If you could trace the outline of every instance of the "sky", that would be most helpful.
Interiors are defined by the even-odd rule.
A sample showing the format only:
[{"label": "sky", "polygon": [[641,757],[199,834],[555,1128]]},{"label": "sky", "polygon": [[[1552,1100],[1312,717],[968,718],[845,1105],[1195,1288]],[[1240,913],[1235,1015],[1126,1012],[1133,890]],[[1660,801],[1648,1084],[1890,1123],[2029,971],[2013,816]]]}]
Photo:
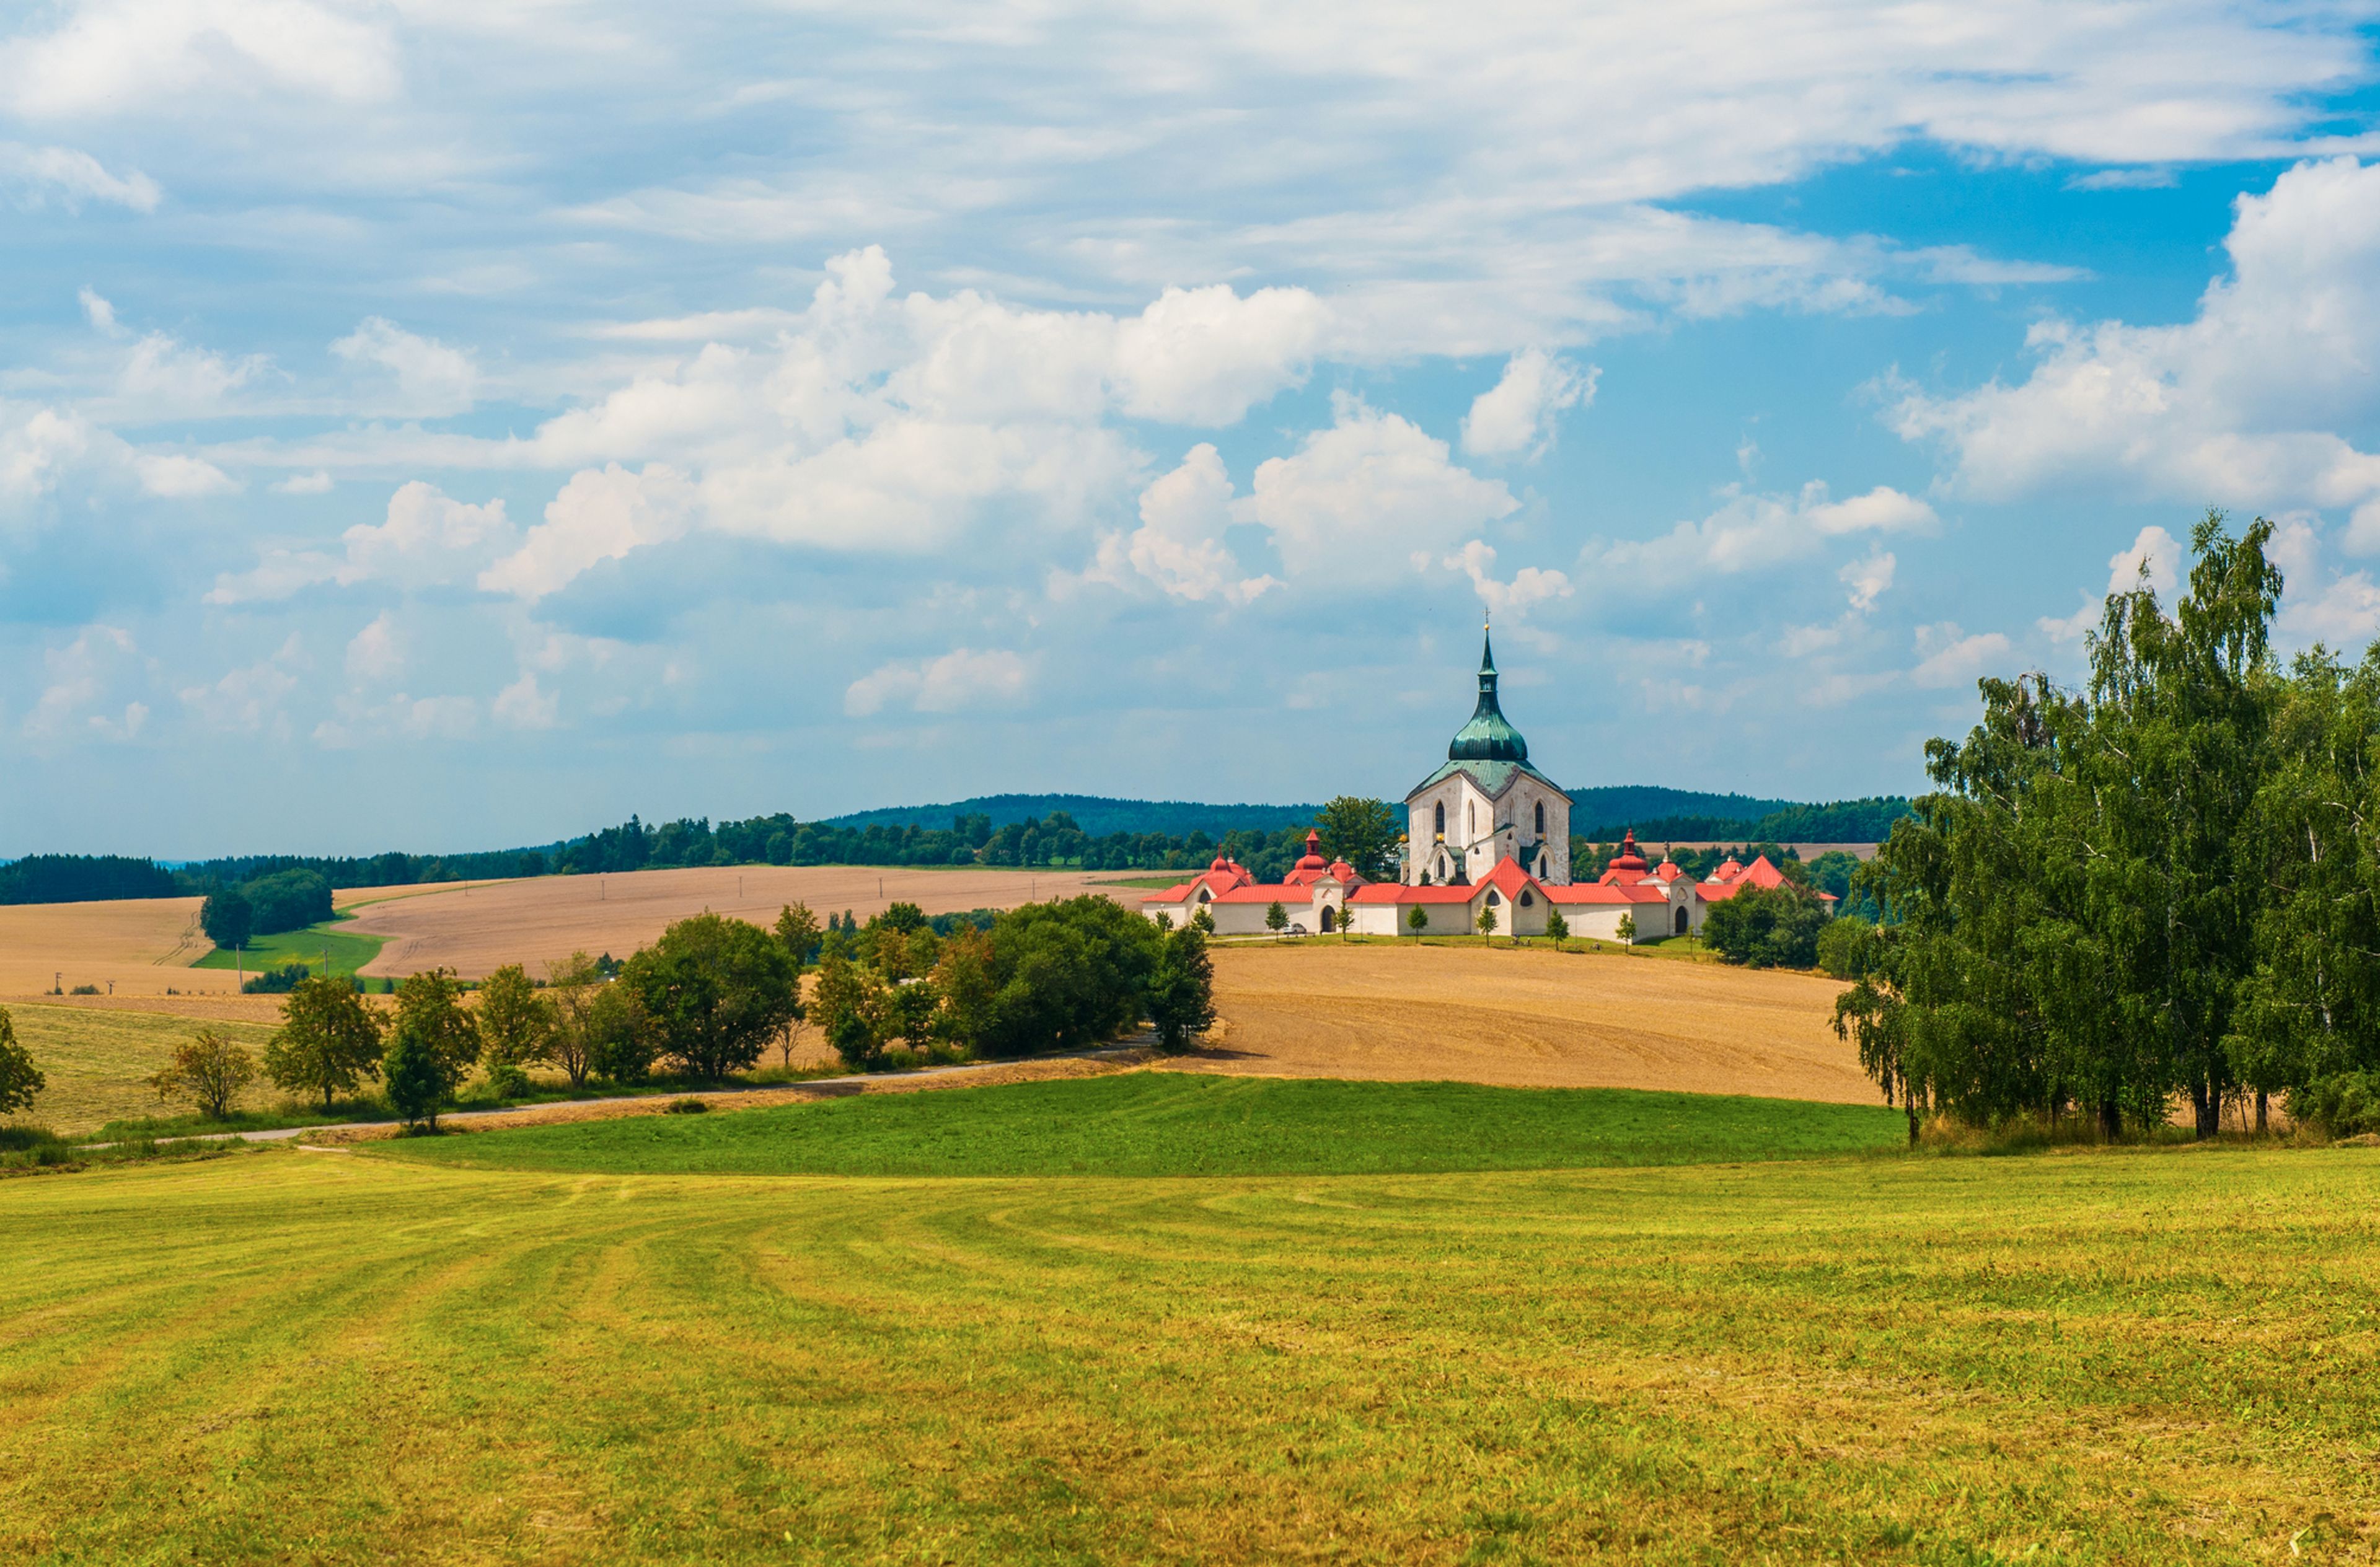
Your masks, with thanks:
[{"label": "sky", "polygon": [[2100,597],[2143,569],[2169,593],[2208,507],[2278,524],[2282,645],[2362,649],[2380,629],[2380,37],[2373,6],[2055,3],[1502,5],[634,5],[605,0],[54,0],[0,19],[0,853],[451,850],[542,842],[626,818],[833,813],[1014,790],[1272,802],[1406,790],[1469,713],[1482,617],[1493,613],[1507,710],[1553,777],[1827,799],[1921,789],[1924,741],[1970,727],[1981,674],[2078,677]]}]

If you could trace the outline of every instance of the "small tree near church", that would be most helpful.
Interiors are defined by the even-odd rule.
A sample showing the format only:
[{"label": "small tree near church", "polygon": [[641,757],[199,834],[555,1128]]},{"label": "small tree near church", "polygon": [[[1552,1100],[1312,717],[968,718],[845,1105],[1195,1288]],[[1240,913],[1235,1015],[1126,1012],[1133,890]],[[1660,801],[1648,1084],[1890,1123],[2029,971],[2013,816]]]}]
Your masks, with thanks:
[{"label": "small tree near church", "polygon": [[1282,932],[1290,922],[1282,902],[1276,900],[1269,904],[1265,918],[1265,922],[1268,929],[1277,934]]},{"label": "small tree near church", "polygon": [[1498,926],[1498,919],[1495,908],[1490,904],[1482,907],[1476,922],[1484,945],[1492,946],[1492,937]]},{"label": "small tree near church", "polygon": [[1558,909],[1548,909],[1546,922],[1545,933],[1552,941],[1558,952],[1562,949],[1562,944],[1571,934],[1566,921]]},{"label": "small tree near church", "polygon": [[1636,935],[1636,927],[1633,914],[1623,914],[1617,922],[1615,929],[1615,934],[1623,945],[1632,947]]}]

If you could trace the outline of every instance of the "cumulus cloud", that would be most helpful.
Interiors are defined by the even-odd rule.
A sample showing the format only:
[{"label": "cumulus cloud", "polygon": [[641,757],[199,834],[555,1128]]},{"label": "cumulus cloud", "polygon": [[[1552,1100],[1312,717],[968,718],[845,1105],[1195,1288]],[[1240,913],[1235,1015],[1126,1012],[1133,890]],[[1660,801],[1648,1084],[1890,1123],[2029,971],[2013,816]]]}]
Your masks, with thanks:
[{"label": "cumulus cloud", "polygon": [[1912,532],[1932,528],[1937,519],[1930,504],[1886,486],[1840,501],[1830,500],[1826,484],[1813,480],[1796,497],[1748,492],[1730,488],[1720,507],[1705,518],[1680,522],[1668,533],[1644,541],[1625,541],[1605,546],[1597,558],[1598,573],[1616,573],[1640,586],[1679,585],[1710,571],[1731,573],[1766,568],[1815,552],[1827,539],[1857,534]]},{"label": "cumulus cloud", "polygon": [[591,566],[621,558],[641,546],[669,541],[684,535],[690,524],[694,490],[684,474],[663,464],[650,464],[639,474],[613,464],[601,470],[587,469],[572,476],[545,510],[543,522],[527,533],[518,549],[479,573],[478,585],[484,590],[533,599],[556,591]]},{"label": "cumulus cloud", "polygon": [[2066,618],[2043,617],[2035,623],[2055,643],[2077,643],[2100,623],[2106,597],[2131,591],[2145,583],[2168,610],[2174,604],[2185,554],[2182,545],[2164,527],[2153,525],[2142,528],[2131,544],[2110,555],[2107,585],[2100,597],[2084,593],[2076,612]]},{"label": "cumulus cloud", "polygon": [[1250,497],[1235,513],[1268,528],[1292,578],[1327,573],[1342,582],[1375,584],[1409,573],[1416,555],[1427,561],[1519,508],[1503,481],[1483,479],[1450,461],[1450,447],[1399,415],[1379,412],[1344,394],[1336,399],[1333,426],[1306,435],[1296,452],[1263,462],[1255,472]]},{"label": "cumulus cloud", "polygon": [[187,499],[233,493],[240,488],[238,482],[207,461],[186,455],[143,453],[132,458],[134,470],[145,493],[162,498]]},{"label": "cumulus cloud", "polygon": [[39,118],[119,115],[165,100],[200,99],[217,108],[225,97],[246,97],[263,87],[349,103],[386,98],[397,86],[396,50],[388,30],[340,7],[304,0],[90,0],[57,12],[57,25],[0,44],[0,98],[18,115]]},{"label": "cumulus cloud", "polygon": [[85,286],[78,290],[78,299],[91,326],[102,334],[112,337],[120,335],[124,330],[118,321],[113,304],[91,287]]},{"label": "cumulus cloud", "polygon": [[1245,575],[1222,538],[1233,520],[1234,487],[1214,445],[1202,442],[1186,453],[1181,464],[1146,487],[1138,500],[1141,526],[1127,538],[1104,541],[1102,567],[1094,573],[1120,585],[1123,576],[1118,556],[1137,574],[1173,597],[1195,601],[1215,598],[1244,604],[1281,584],[1269,574]]},{"label": "cumulus cloud", "polygon": [[1914,637],[1920,662],[1911,670],[1910,679],[1923,688],[1942,688],[1971,682],[2004,664],[2011,646],[2008,638],[1998,632],[1967,635],[1957,623],[1947,621],[1918,627]]},{"label": "cumulus cloud", "polygon": [[163,194],[150,176],[134,169],[115,175],[88,153],[60,146],[38,147],[0,140],[0,187],[13,187],[24,202],[34,203],[54,199],[71,208],[87,201],[103,202],[145,213],[155,211]]},{"label": "cumulus cloud", "polygon": [[298,685],[298,677],[288,666],[296,662],[300,652],[295,634],[273,657],[230,670],[214,682],[186,687],[177,695],[193,720],[210,729],[227,734],[270,733],[285,737],[291,725],[284,703]]},{"label": "cumulus cloud", "polygon": [[1567,575],[1560,571],[1526,566],[1518,570],[1510,583],[1498,580],[1493,573],[1498,551],[1483,541],[1475,539],[1465,544],[1458,553],[1446,557],[1442,564],[1449,570],[1461,570],[1468,575],[1476,593],[1488,609],[1520,614],[1534,605],[1550,599],[1572,597],[1573,589]]},{"label": "cumulus cloud", "polygon": [[1553,416],[1559,412],[1591,403],[1600,371],[1592,366],[1584,372],[1534,346],[1512,356],[1496,385],[1475,398],[1462,428],[1464,451],[1484,455],[1528,451],[1533,455],[1542,452],[1553,439]]},{"label": "cumulus cloud", "polygon": [[1856,613],[1866,614],[1893,582],[1897,564],[1895,555],[1879,549],[1864,559],[1849,563],[1839,573],[1839,579],[1848,586],[1850,609]]},{"label": "cumulus cloud", "polygon": [[2350,157],[2299,163],[2280,175],[2267,194],[2240,196],[2226,247],[2231,271],[2209,283],[2191,321],[2170,326],[2041,321],[2026,340],[2036,363],[2023,380],[1937,398],[1903,385],[1890,422],[1905,439],[1941,441],[1952,458],[1957,486],[1985,499],[2012,499],[2082,480],[2114,486],[2131,493],[2275,508],[2296,504],[2353,508],[2380,497],[2380,455],[2357,449],[2335,431],[2380,412],[2380,381],[2370,371],[2380,354],[2380,168]]},{"label": "cumulus cloud", "polygon": [[360,682],[375,683],[392,680],[403,671],[405,654],[392,612],[383,610],[349,640],[344,663],[350,678]]},{"label": "cumulus cloud", "polygon": [[326,469],[317,469],[310,473],[292,475],[268,487],[275,493],[293,495],[310,495],[328,493],[334,487],[334,478]]},{"label": "cumulus cloud", "polygon": [[523,671],[516,680],[501,691],[491,704],[491,716],[498,722],[513,729],[526,730],[554,728],[558,721],[559,695],[542,691],[535,671]]},{"label": "cumulus cloud", "polygon": [[467,353],[408,331],[378,316],[364,319],[355,331],[330,344],[332,353],[351,364],[378,368],[392,377],[402,411],[422,416],[441,416],[468,411],[474,404],[478,377],[476,368]]},{"label": "cumulus cloud", "polygon": [[1168,288],[1135,318],[1126,318],[1117,328],[1112,373],[1124,414],[1160,422],[1209,427],[1235,424],[1256,404],[1305,380],[1307,365],[1328,330],[1329,315],[1321,301],[1304,288],[1266,288],[1242,298],[1225,284],[1194,289]]},{"label": "cumulus cloud", "polygon": [[266,370],[270,361],[253,355],[235,361],[214,352],[188,345],[165,333],[149,333],[132,346],[118,375],[115,389],[118,411],[147,418],[187,416],[207,416],[223,413],[230,397]]},{"label": "cumulus cloud", "polygon": [[918,712],[943,714],[1011,705],[1022,698],[1030,681],[1031,667],[1024,656],[1006,650],[981,651],[961,648],[931,659],[890,662],[856,680],[845,691],[844,710],[853,717],[871,716],[892,705],[904,705]]},{"label": "cumulus cloud", "polygon": [[78,740],[124,741],[140,738],[152,711],[138,696],[146,682],[146,664],[130,632],[119,627],[95,623],[80,629],[71,642],[44,651],[42,691],[20,726],[28,740],[48,746]]},{"label": "cumulus cloud", "polygon": [[392,496],[382,523],[354,524],[342,535],[343,554],[273,548],[249,573],[222,574],[205,598],[211,604],[241,604],[283,599],[316,584],[346,586],[375,581],[411,590],[470,581],[515,539],[501,498],[480,505],[455,500],[426,482],[416,480],[401,486]]}]

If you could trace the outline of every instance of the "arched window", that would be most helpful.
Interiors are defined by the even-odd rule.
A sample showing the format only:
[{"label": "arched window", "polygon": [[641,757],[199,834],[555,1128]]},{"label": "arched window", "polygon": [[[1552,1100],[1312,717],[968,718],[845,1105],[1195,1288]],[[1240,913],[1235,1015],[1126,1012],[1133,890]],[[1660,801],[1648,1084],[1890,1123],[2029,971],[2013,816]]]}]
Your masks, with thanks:
[{"label": "arched window", "polygon": [[1203,886],[1199,890],[1197,896],[1197,900],[1203,904],[1211,901],[1211,893]]},{"label": "arched window", "polygon": [[1681,906],[1675,911],[1675,934],[1681,935],[1686,934],[1688,931],[1688,910]]},{"label": "arched window", "polygon": [[1466,802],[1464,817],[1465,823],[1465,837],[1468,838],[1476,836],[1475,818],[1475,802]]},{"label": "arched window", "polygon": [[1544,802],[1540,801],[1535,806],[1535,830],[1536,835],[1541,838],[1546,834],[1546,818]]},{"label": "arched window", "polygon": [[1439,802],[1435,807],[1435,826],[1434,830],[1437,836],[1443,837],[1446,826],[1446,814],[1444,802]]},{"label": "arched window", "polygon": [[1487,894],[1485,900],[1488,907],[1496,907],[1501,902],[1498,893],[1491,888]]},{"label": "arched window", "polygon": [[1519,905],[1524,908],[1533,907],[1534,903],[1534,895],[1525,889],[1519,894],[1518,901]]}]

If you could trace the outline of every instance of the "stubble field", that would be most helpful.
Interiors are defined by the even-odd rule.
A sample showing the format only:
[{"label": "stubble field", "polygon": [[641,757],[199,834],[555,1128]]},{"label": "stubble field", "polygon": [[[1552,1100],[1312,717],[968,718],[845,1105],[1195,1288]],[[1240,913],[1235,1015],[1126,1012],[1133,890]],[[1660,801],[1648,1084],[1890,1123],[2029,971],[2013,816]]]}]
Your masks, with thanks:
[{"label": "stubble field", "polygon": [[1439,1079],[1532,1087],[1615,1087],[1874,1103],[1878,1092],[1830,1025],[1839,982],[1816,976],[1536,948],[1375,944],[1345,946],[1327,940],[1217,949],[1215,997],[1225,1024],[1215,1050],[1188,1064],[1192,1069],[1311,1077],[1403,1079]]},{"label": "stubble field", "polygon": [[30,1562],[1476,1561],[2320,1561],[2367,1559],[2380,1497],[2369,1449],[2380,1411],[2380,1254],[2367,1218],[2380,1197],[2380,1161],[2365,1150],[2109,1153],[1995,1160],[1898,1159],[1500,1174],[942,1179],[579,1175],[442,1167],[370,1154],[264,1152],[204,1163],[1,1182],[0,1557]]}]

